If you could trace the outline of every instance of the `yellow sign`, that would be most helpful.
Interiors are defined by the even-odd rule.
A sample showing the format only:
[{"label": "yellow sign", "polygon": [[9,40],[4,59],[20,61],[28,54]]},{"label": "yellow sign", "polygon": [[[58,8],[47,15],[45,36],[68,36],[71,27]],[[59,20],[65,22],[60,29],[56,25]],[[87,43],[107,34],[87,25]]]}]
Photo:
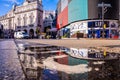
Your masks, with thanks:
[{"label": "yellow sign", "polygon": [[105,23],[103,27],[104,27],[105,30],[106,28],[106,24]]}]

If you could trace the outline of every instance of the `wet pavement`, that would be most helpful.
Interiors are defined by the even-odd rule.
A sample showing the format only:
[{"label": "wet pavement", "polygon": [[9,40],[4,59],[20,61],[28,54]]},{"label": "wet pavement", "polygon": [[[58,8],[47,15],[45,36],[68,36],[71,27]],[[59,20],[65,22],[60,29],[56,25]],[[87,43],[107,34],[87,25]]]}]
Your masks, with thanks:
[{"label": "wet pavement", "polygon": [[[25,42],[21,40],[13,42],[15,41],[11,40],[6,40],[4,41],[0,41],[0,80],[119,80],[120,78],[120,54],[110,53],[108,53],[105,51],[102,52],[97,50],[92,49],[88,49],[82,48],[83,49],[69,48],[63,47],[50,45],[44,44],[31,43]],[[14,44],[16,43],[17,45]]]},{"label": "wet pavement", "polygon": [[39,44],[24,44],[18,43],[19,50],[18,55],[20,60],[21,66],[22,64],[23,71],[25,75],[28,80],[119,80],[120,78],[120,59],[120,54],[107,53],[103,51],[104,52],[96,52],[90,49],[82,49],[68,48],[56,46]]},{"label": "wet pavement", "polygon": [[0,80],[24,80],[24,76],[23,72],[21,68],[21,65],[20,65],[16,49],[17,49],[13,40],[4,40],[0,41]]}]

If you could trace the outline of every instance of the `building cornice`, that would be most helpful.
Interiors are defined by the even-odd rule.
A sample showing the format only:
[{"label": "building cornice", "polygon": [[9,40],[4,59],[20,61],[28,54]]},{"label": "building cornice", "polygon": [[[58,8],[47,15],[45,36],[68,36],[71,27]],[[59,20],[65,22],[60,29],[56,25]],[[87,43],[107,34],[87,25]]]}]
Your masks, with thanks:
[{"label": "building cornice", "polygon": [[0,19],[0,21],[6,20],[9,19],[14,18],[14,15],[13,17],[3,18],[5,19]]},{"label": "building cornice", "polygon": [[36,9],[32,9],[28,10],[19,12],[15,12],[15,14],[25,13],[28,12],[38,10],[36,11],[44,12],[42,10]]},{"label": "building cornice", "polygon": [[[0,16],[0,21],[3,20],[13,17],[14,17],[14,13],[13,9],[11,10],[6,14],[2,16]],[[9,15],[10,14],[12,15]]]},{"label": "building cornice", "polygon": [[43,12],[43,7],[42,6],[35,3],[33,4],[34,3],[30,4],[23,6],[25,5],[16,7],[15,14],[23,13],[26,12],[34,10],[38,10]]}]

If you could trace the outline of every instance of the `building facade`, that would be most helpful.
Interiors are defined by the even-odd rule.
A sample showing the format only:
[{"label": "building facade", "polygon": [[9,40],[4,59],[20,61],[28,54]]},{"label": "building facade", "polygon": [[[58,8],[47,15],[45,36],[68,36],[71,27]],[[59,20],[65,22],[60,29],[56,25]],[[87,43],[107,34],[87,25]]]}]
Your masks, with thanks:
[{"label": "building facade", "polygon": [[0,38],[4,37],[3,36],[3,26],[0,22]]},{"label": "building facade", "polygon": [[50,28],[51,29],[55,27],[53,24],[53,22],[55,18],[55,11],[46,11],[46,9],[43,13],[43,26],[46,33],[46,28]]},{"label": "building facade", "polygon": [[37,35],[36,32],[38,29],[41,33],[43,30],[43,11],[42,0],[25,0],[23,4],[19,6],[18,6],[15,4],[12,9],[12,10],[7,13],[6,15],[0,17],[0,21],[6,31],[10,32],[11,30],[18,31],[23,31],[27,32],[30,36],[35,36]]},{"label": "building facade", "polygon": [[[57,28],[61,30],[60,31],[63,37],[76,37],[78,32],[83,34],[83,37],[89,37],[102,38],[100,37],[108,38],[112,37],[113,38],[118,38],[119,32],[118,30],[119,24],[120,17],[119,19],[120,13],[120,0],[88,0],[59,0],[57,7],[57,15],[58,13],[57,20]],[[101,6],[103,2],[104,4],[104,8],[97,6],[100,4]],[[102,13],[102,8],[104,11],[104,15]],[[108,7],[106,5],[112,5]],[[104,16],[104,18],[102,17]]]},{"label": "building facade", "polygon": [[49,38],[55,39],[56,37],[57,32],[56,23],[56,12],[54,11],[44,11],[43,16],[43,22],[44,32],[46,33],[45,38],[48,38],[49,35]]}]

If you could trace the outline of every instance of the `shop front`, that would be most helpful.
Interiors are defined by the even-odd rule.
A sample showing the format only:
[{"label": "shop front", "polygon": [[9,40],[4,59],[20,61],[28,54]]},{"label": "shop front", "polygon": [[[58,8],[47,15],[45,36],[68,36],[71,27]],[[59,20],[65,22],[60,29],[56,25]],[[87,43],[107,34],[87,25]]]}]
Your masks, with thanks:
[{"label": "shop front", "polygon": [[78,21],[80,22],[75,22],[71,24],[70,25],[70,37],[73,38],[77,38],[75,37],[79,38],[78,37],[80,38],[87,37],[88,31],[88,26],[87,21]]},{"label": "shop front", "polygon": [[102,20],[86,20],[84,21],[80,21],[72,23],[63,28],[60,29],[59,31],[60,31],[59,33],[62,39],[63,38],[79,38],[77,37],[82,38],[109,38],[118,39],[119,37],[119,31],[120,33],[118,26],[118,21],[116,20],[105,20],[104,22],[104,26]]},{"label": "shop front", "polygon": [[117,39],[119,38],[119,30],[118,23],[116,22],[111,22],[109,23],[110,29],[110,38]]},{"label": "shop front", "polygon": [[79,22],[75,22],[70,24],[63,28],[62,28],[58,31],[58,35],[62,37],[60,38],[75,38],[79,37],[80,38],[87,37],[88,31],[88,26],[87,21],[77,21]]},{"label": "shop front", "polygon": [[68,26],[62,29],[63,34],[62,38],[70,38],[70,28]]},{"label": "shop front", "polygon": [[104,25],[102,24],[103,22],[101,21],[88,21],[88,38],[118,38],[118,25],[117,21],[113,20],[107,20],[109,21],[105,21],[104,20]]}]

